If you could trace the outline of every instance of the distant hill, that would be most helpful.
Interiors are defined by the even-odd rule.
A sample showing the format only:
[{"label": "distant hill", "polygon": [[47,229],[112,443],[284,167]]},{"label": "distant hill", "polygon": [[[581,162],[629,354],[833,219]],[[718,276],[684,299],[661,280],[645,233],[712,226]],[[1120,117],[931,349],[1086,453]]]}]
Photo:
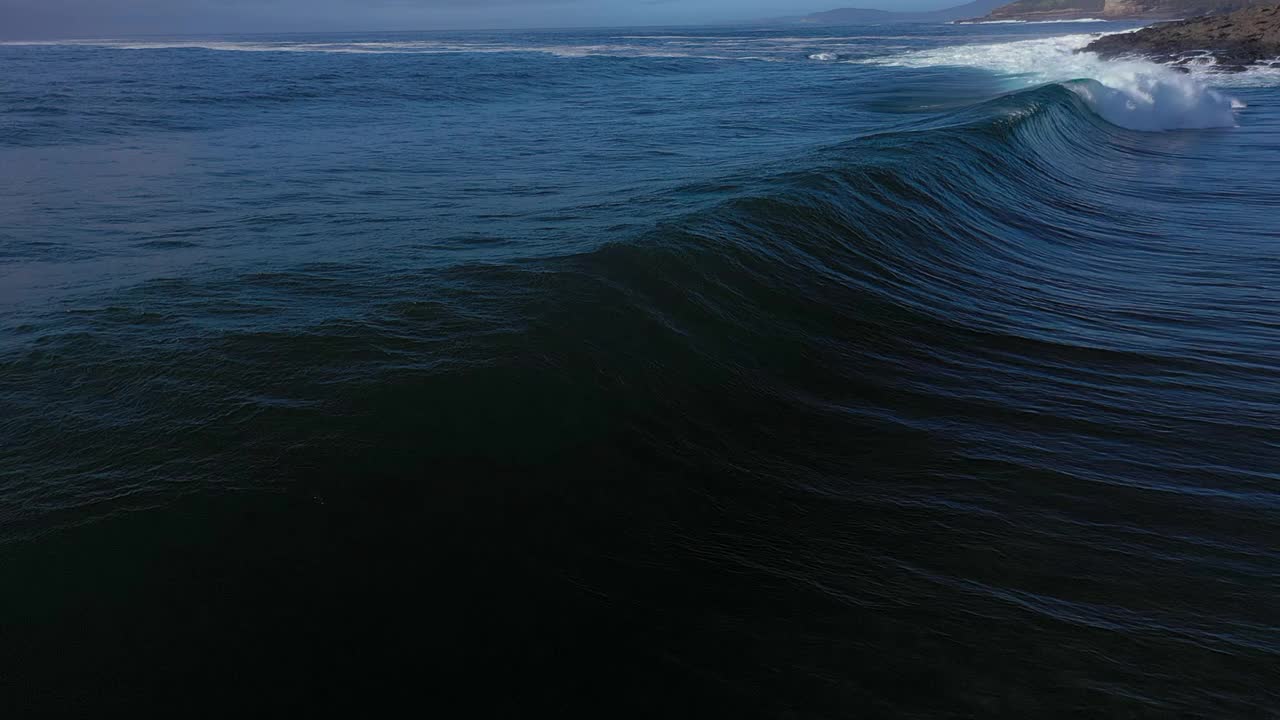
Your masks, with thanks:
[{"label": "distant hill", "polygon": [[1006,0],[975,0],[966,4],[935,11],[917,12],[897,12],[871,9],[853,8],[837,9],[790,19],[795,22],[829,25],[899,23],[940,23],[973,18],[987,14],[1006,4]]},{"label": "distant hill", "polygon": [[1275,3],[1275,0],[1018,0],[992,10],[980,20],[1019,20],[1032,21],[1098,18],[1113,20],[1154,20],[1191,17],[1210,14],[1222,14],[1253,6]]}]

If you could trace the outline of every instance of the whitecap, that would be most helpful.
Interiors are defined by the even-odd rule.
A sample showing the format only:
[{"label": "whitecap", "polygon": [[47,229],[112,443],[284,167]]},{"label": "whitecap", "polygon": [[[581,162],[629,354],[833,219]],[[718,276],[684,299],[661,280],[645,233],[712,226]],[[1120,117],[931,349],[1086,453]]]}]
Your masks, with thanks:
[{"label": "whitecap", "polygon": [[[1107,61],[1090,52],[1079,52],[1098,34],[1074,34],[1048,38],[992,44],[961,45],[909,52],[894,56],[867,61],[874,64],[922,68],[952,66],[981,68],[1006,76],[1012,88],[1056,82],[1062,83],[1081,96],[1100,116],[1116,125],[1137,130],[1167,130],[1234,126],[1241,103],[1213,88],[1224,75],[1208,75],[1208,69],[1190,68],[1191,72],[1181,72],[1168,66],[1137,59]],[[1252,74],[1249,79],[1256,82],[1260,75]]]}]

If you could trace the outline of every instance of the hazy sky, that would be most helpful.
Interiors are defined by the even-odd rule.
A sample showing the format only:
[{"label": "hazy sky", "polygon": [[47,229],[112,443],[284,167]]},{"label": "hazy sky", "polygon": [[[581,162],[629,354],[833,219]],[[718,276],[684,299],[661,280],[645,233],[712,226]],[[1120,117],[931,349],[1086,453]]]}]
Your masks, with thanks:
[{"label": "hazy sky", "polygon": [[691,24],[740,21],[799,14],[842,7],[876,7],[911,10],[959,4],[966,0],[721,0],[0,0],[0,35],[9,38],[95,36],[132,33],[201,33],[330,30],[417,30],[506,27],[561,27],[593,25]]}]

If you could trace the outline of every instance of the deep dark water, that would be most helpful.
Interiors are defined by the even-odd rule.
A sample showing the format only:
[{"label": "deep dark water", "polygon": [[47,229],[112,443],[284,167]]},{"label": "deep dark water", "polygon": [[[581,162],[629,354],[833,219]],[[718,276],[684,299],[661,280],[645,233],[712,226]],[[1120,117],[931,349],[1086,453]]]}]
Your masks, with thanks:
[{"label": "deep dark water", "polygon": [[[15,717],[139,709],[208,716],[253,711],[672,717],[1270,717],[1277,714],[1280,353],[1276,90],[1262,76],[1223,91],[1245,103],[1233,128],[1205,127],[1222,107],[1189,80],[1144,67],[1139,75],[1187,101],[1116,116],[1082,75],[1057,85],[976,66],[845,64],[841,61],[1053,35],[1049,27],[675,32],[416,39],[314,40],[306,52],[261,52],[262,38],[194,47],[8,46],[5,62],[0,300],[0,495],[4,703]],[[1100,65],[1102,88],[1127,86]]]}]

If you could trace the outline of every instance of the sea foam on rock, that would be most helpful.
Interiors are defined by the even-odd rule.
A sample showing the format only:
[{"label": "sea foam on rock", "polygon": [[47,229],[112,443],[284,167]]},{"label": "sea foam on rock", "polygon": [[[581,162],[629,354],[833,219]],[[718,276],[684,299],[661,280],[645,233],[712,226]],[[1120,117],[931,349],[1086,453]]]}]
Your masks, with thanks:
[{"label": "sea foam on rock", "polygon": [[1213,57],[1216,70],[1242,71],[1255,64],[1268,64],[1280,57],[1280,4],[1266,7],[1254,7],[1223,15],[1214,15],[1155,25],[1134,32],[1107,35],[1093,41],[1084,49],[1106,58],[1137,56],[1183,65],[1193,63],[1207,55]]}]

